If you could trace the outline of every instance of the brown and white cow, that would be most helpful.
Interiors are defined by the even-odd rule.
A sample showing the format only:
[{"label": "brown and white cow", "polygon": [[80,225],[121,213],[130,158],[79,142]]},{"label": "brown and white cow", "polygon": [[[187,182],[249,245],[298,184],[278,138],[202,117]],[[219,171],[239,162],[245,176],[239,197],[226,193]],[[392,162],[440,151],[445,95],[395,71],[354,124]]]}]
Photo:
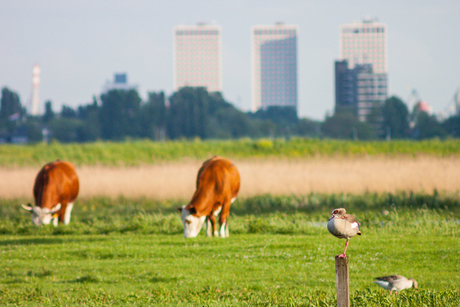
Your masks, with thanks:
[{"label": "brown and white cow", "polygon": [[[197,175],[196,190],[189,204],[177,209],[181,212],[181,216],[184,228],[184,236],[187,238],[197,236],[205,220],[207,228],[206,235],[213,236],[228,237],[228,218],[231,203],[236,199],[240,186],[240,176],[236,167],[230,160],[216,156],[203,163]],[[220,232],[217,231],[216,222],[216,216],[219,216]]]},{"label": "brown and white cow", "polygon": [[79,181],[74,166],[69,162],[57,160],[44,165],[38,173],[36,177],[33,192],[35,203],[33,208],[29,202],[28,206],[22,205],[22,207],[32,213],[32,222],[36,225],[49,224],[53,218],[53,225],[58,226],[58,220],[66,225],[70,222],[72,208],[79,191]]}]

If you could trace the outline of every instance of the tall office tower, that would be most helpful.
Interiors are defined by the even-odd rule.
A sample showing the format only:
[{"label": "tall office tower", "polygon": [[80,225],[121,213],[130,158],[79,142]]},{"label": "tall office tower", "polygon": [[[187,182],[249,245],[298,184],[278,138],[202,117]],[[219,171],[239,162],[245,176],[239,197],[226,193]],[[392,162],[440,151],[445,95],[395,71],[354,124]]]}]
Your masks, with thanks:
[{"label": "tall office tower", "polygon": [[340,26],[340,38],[339,47],[340,59],[348,61],[350,70],[354,68],[356,64],[372,64],[373,73],[387,73],[387,31],[386,24],[370,20],[365,20],[362,22],[356,22],[348,24],[344,24]]},{"label": "tall office tower", "polygon": [[258,25],[252,27],[252,111],[255,112],[261,108],[264,109],[271,106],[280,106],[293,107],[297,110],[297,41],[298,27],[295,25],[285,25],[281,23],[273,25]]},{"label": "tall office tower", "polygon": [[335,111],[349,111],[356,115],[361,122],[364,122],[371,113],[376,104],[381,105],[387,97],[387,73],[373,73],[372,64],[355,64],[354,68],[349,68],[347,60],[335,61],[335,96],[336,100]]},{"label": "tall office tower", "polygon": [[31,114],[35,116],[38,115],[39,111],[39,93],[40,73],[40,68],[38,65],[34,65],[33,68],[33,75],[32,79],[33,87],[32,93],[31,108]]},{"label": "tall office tower", "polygon": [[349,69],[347,60],[340,61],[336,61],[335,64],[335,112],[344,110],[349,111],[355,114],[356,112],[357,90],[357,69]]},{"label": "tall office tower", "polygon": [[173,58],[174,74],[174,91],[186,86],[195,87],[206,87],[209,92],[222,91],[222,67],[221,44],[221,27],[216,25],[199,24],[190,26],[182,25],[174,27],[174,54]]},{"label": "tall office tower", "polygon": [[340,25],[339,44],[340,61],[336,61],[335,67],[336,105],[336,110],[346,107],[351,109],[360,121],[366,121],[367,117],[371,114],[373,108],[382,104],[387,97],[388,90],[387,61],[387,30],[385,24],[370,20],[365,20],[362,22],[356,22],[349,24]]},{"label": "tall office tower", "polygon": [[372,112],[374,107],[382,106],[387,97],[388,86],[387,83],[387,73],[374,73],[370,64],[364,64],[362,65],[356,65],[354,69],[358,69],[357,74],[357,112],[358,120],[362,122],[366,121],[368,117]]}]

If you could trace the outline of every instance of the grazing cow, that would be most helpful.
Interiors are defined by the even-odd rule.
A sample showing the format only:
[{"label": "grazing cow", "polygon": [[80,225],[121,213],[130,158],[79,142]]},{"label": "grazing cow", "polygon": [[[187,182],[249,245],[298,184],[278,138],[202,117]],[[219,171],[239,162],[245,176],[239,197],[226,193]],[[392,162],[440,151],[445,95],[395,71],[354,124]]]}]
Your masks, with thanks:
[{"label": "grazing cow", "polygon": [[[197,175],[196,190],[189,204],[177,209],[181,212],[181,216],[184,228],[184,235],[186,238],[191,237],[196,237],[200,231],[205,220],[206,220],[207,236],[220,236],[223,238],[229,236],[228,227],[228,218],[231,203],[236,199],[240,186],[240,176],[236,167],[230,160],[216,156],[203,163]],[[220,231],[218,232],[216,228],[216,218],[219,214]]]},{"label": "grazing cow", "polygon": [[32,221],[35,225],[48,224],[53,220],[53,225],[58,226],[58,220],[66,225],[70,222],[72,208],[79,191],[79,181],[74,166],[69,162],[57,160],[44,165],[36,176],[33,192],[36,207],[32,207],[29,202],[28,206],[22,205],[22,207],[32,213]]}]

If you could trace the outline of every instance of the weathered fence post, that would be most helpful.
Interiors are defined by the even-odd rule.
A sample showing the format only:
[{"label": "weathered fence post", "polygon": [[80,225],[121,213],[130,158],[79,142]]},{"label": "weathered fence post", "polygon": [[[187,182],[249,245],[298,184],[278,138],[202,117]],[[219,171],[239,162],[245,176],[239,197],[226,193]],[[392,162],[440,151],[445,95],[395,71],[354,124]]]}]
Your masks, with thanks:
[{"label": "weathered fence post", "polygon": [[350,307],[349,290],[349,277],[348,260],[347,256],[344,258],[335,257],[336,276],[337,288],[337,307]]}]

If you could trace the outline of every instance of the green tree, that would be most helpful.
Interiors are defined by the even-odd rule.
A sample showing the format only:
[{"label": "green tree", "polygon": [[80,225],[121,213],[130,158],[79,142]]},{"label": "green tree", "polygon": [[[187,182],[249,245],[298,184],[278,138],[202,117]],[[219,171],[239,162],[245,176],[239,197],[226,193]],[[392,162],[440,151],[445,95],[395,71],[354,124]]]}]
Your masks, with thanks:
[{"label": "green tree", "polygon": [[93,103],[78,107],[77,117],[84,123],[77,128],[77,141],[80,142],[96,141],[97,139],[101,138],[101,129],[99,119],[99,107],[97,102],[96,97],[93,97]]},{"label": "green tree", "polygon": [[252,115],[254,118],[258,118],[264,120],[270,120],[276,124],[287,125],[292,125],[298,123],[297,110],[293,107],[272,106],[265,109],[260,109]]},{"label": "green tree", "polygon": [[331,117],[327,117],[321,126],[321,130],[324,136],[332,138],[343,139],[354,139],[367,140],[375,138],[375,134],[371,126],[364,122],[359,122],[357,118],[350,112],[337,112]]},{"label": "green tree", "polygon": [[392,96],[385,101],[383,107],[382,111],[383,115],[383,129],[386,135],[388,132],[391,136],[391,138],[399,139],[408,137],[410,132],[409,119],[409,111],[406,105],[402,100],[395,96]]},{"label": "green tree", "polygon": [[43,122],[46,124],[50,122],[54,117],[55,115],[52,109],[52,102],[50,101],[46,101],[45,104],[45,112],[42,118]]},{"label": "green tree", "polygon": [[66,118],[75,118],[77,117],[77,113],[73,108],[63,105],[62,108],[61,113],[61,117]]},{"label": "green tree", "polygon": [[458,138],[460,137],[460,115],[456,115],[450,117],[444,121],[441,125],[441,126],[445,132],[449,135],[453,137]]},{"label": "green tree", "polygon": [[31,143],[35,143],[43,141],[42,126],[42,124],[40,118],[35,116],[29,116],[26,123],[27,128],[27,132],[28,142]]},{"label": "green tree", "polygon": [[139,135],[139,125],[138,116],[141,103],[141,99],[136,90],[131,90],[127,91],[123,90],[110,90],[109,92],[101,95],[102,104],[100,109],[99,116],[102,138],[110,140],[122,140],[128,137],[134,137]]},{"label": "green tree", "polygon": [[237,138],[245,136],[259,137],[263,136],[264,132],[276,130],[271,128],[275,124],[271,124],[269,129],[265,129],[267,121],[262,121],[258,119],[251,120],[249,115],[237,109],[231,104],[225,101],[221,94],[217,92],[209,93],[203,88],[197,88],[187,87],[181,89],[170,97],[169,102],[169,108],[167,111],[167,122],[166,124],[168,136],[173,139],[178,138],[190,138],[199,137],[203,139],[210,138],[220,139]]},{"label": "green tree", "polygon": [[415,128],[414,129],[414,137],[418,139],[426,139],[438,137],[444,137],[447,135],[438,121],[435,116],[430,116],[427,112],[419,111],[417,115]]},{"label": "green tree", "polygon": [[10,91],[6,86],[2,90],[2,95],[0,101],[0,129],[9,134],[13,133],[18,127],[22,125],[22,117],[26,114],[26,110],[21,106],[20,99],[17,93]]},{"label": "green tree", "polygon": [[205,88],[197,87],[199,88],[185,87],[174,93],[169,100],[170,104],[168,116],[168,123],[167,128],[169,136],[173,139],[183,137],[188,138],[192,138],[197,136],[203,139],[207,137],[208,132],[207,129],[209,117],[208,116],[208,109],[209,95]]},{"label": "green tree", "polygon": [[48,126],[51,134],[50,137],[62,143],[69,143],[78,141],[78,130],[82,125],[82,121],[75,118],[67,118],[60,116],[55,118],[51,121],[50,121]]},{"label": "green tree", "polygon": [[293,128],[293,133],[294,135],[310,137],[318,137],[320,134],[320,127],[321,123],[317,121],[312,120],[305,118],[301,118],[298,122]]},{"label": "green tree", "polygon": [[140,107],[140,112],[139,116],[140,124],[140,136],[149,138],[154,140],[158,140],[166,138],[166,104],[164,92],[156,93],[152,92],[148,94],[148,101]]}]

